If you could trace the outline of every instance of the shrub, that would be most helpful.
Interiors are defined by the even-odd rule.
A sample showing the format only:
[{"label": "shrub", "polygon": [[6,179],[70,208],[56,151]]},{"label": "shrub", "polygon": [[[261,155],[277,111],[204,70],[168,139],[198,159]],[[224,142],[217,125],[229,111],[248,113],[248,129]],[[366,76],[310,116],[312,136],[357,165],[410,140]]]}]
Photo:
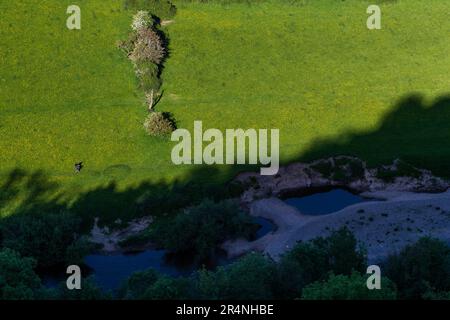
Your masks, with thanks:
[{"label": "shrub", "polygon": [[376,177],[387,182],[393,182],[398,177],[406,177],[419,178],[422,174],[420,170],[409,164],[405,162],[400,160],[395,160],[395,168],[390,168],[382,167],[378,169],[376,173]]},{"label": "shrub", "polygon": [[303,290],[302,299],[307,300],[391,300],[396,299],[396,292],[395,285],[389,279],[385,278],[382,279],[382,289],[378,290],[369,290],[366,285],[366,277],[354,271],[350,276],[331,274],[327,280],[323,282],[320,281],[312,283]]},{"label": "shrub", "polygon": [[103,292],[101,288],[97,285],[94,278],[91,275],[90,277],[81,279],[81,284],[82,290],[71,290],[67,289],[66,283],[61,283],[59,287],[53,290],[57,300],[89,301],[110,300],[112,297],[110,293]]},{"label": "shrub", "polygon": [[430,296],[434,292],[443,292],[450,291],[450,247],[440,240],[428,238],[422,238],[416,243],[406,247],[397,255],[393,255],[389,257],[384,268],[386,275],[396,283],[399,291],[399,297],[403,299],[417,299],[422,298],[426,295]]},{"label": "shrub", "polygon": [[33,270],[36,265],[36,261],[31,258],[24,258],[17,252],[7,248],[0,250],[0,300],[29,300],[35,298],[35,292],[39,289],[41,282],[39,278]]},{"label": "shrub", "polygon": [[191,283],[190,279],[181,277],[177,278],[173,278],[168,276],[160,276],[153,285],[150,286],[140,298],[146,300],[182,300],[191,299],[192,292],[191,287]]},{"label": "shrub", "polygon": [[158,65],[161,64],[166,54],[166,52],[163,41],[159,35],[155,30],[149,28],[140,29],[137,33],[137,39],[134,48],[129,57],[133,62],[137,63],[145,61],[149,61],[154,63]]},{"label": "shrub", "polygon": [[193,287],[192,283],[190,279],[181,277],[177,278],[174,278],[162,275],[153,269],[149,269],[147,270],[133,273],[124,283],[118,292],[118,296],[120,299],[131,300],[173,300],[188,299],[193,297],[192,287]]},{"label": "shrub", "polygon": [[227,239],[241,237],[249,237],[253,230],[253,224],[251,218],[240,210],[237,204],[231,201],[224,201],[216,203],[211,200],[205,200],[198,205],[178,214],[173,218],[159,225],[153,232],[153,238],[163,247],[173,252],[192,252],[198,259],[204,259],[212,256],[215,252],[217,245]]},{"label": "shrub", "polygon": [[333,232],[328,238],[317,238],[309,242],[297,244],[294,248],[283,256],[278,267],[278,297],[291,299],[300,297],[303,288],[314,281],[323,280],[326,275],[330,272],[337,274],[349,275],[354,271],[364,272],[366,261],[365,252],[357,247],[357,242],[353,234],[345,227]]},{"label": "shrub", "polygon": [[146,119],[144,123],[144,127],[147,133],[152,136],[165,136],[173,132],[177,128],[174,122],[171,118],[169,114],[160,112],[151,112]]},{"label": "shrub", "polygon": [[136,74],[139,80],[141,88],[146,92],[149,92],[153,90],[158,90],[161,85],[161,80],[159,77],[159,67],[155,64],[151,62],[147,61],[140,61],[142,62],[137,62],[135,66],[136,70]]},{"label": "shrub", "polygon": [[133,21],[131,26],[134,31],[138,31],[142,29],[145,29],[152,28],[154,24],[154,21],[152,17],[149,13],[150,12],[141,10],[136,13],[133,18]]},{"label": "shrub", "polygon": [[149,270],[135,272],[125,281],[119,290],[118,297],[122,299],[132,300],[141,299],[143,296],[146,290],[150,287],[157,281],[160,276],[160,274],[153,269],[147,269]]},{"label": "shrub", "polygon": [[307,285],[315,281],[320,280],[328,273],[329,269],[328,259],[326,251],[315,246],[309,242],[307,243],[299,243],[291,250],[284,255],[278,265],[278,272],[277,289],[278,298],[283,298],[292,299],[299,298],[303,288]]},{"label": "shrub", "polygon": [[94,243],[90,242],[87,236],[83,236],[68,246],[66,250],[65,259],[65,263],[71,265],[75,264],[80,265],[84,263],[84,257],[96,249],[96,245]]},{"label": "shrub", "polygon": [[366,256],[366,252],[363,248],[359,247],[356,239],[352,233],[346,226],[336,231],[333,231],[331,235],[327,238],[318,238],[313,240],[313,245],[320,250],[324,250],[328,258],[328,268],[336,274],[350,275],[354,271],[364,272],[365,270],[367,260]]},{"label": "shrub", "polygon": [[2,240],[2,246],[13,249],[23,256],[36,258],[39,267],[51,267],[66,262],[67,250],[70,246],[74,245],[77,241],[75,234],[80,232],[81,224],[81,219],[69,213],[53,214],[30,214],[13,216],[4,220],[0,226],[0,237]]},{"label": "shrub", "polygon": [[275,266],[273,262],[260,254],[254,253],[246,255],[227,267],[219,267],[215,272],[203,270],[198,272],[197,289],[200,299],[215,299],[238,300],[261,300],[274,298],[273,290],[275,278]]},{"label": "shrub", "polygon": [[137,42],[137,33],[135,32],[131,32],[129,35],[127,40],[122,41],[118,41],[117,46],[119,49],[127,55],[127,58],[133,52],[135,45],[136,40]]}]

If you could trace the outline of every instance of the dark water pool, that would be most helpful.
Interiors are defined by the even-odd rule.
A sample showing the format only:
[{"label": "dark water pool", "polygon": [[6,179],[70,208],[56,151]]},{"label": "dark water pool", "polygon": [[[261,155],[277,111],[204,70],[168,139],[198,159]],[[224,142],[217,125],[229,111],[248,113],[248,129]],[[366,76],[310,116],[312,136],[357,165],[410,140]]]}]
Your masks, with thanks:
[{"label": "dark water pool", "polygon": [[[196,270],[204,266],[210,269],[231,263],[233,260],[227,259],[225,252],[217,252],[214,258],[210,261],[199,262],[193,261],[189,255],[179,256],[170,255],[164,250],[147,250],[142,252],[131,254],[121,254],[108,256],[104,255],[90,255],[85,258],[86,265],[91,269],[98,284],[105,289],[112,290],[118,288],[122,282],[134,272],[152,268],[163,274],[174,276],[186,276],[191,274]],[[254,222],[262,227],[257,230],[255,240],[262,237],[275,229],[275,225],[270,221],[260,217],[255,217]]]},{"label": "dark water pool", "polygon": [[136,271],[141,271],[152,268],[163,274],[176,277],[179,276],[187,276],[205,264],[206,267],[225,265],[228,261],[224,254],[218,253],[213,260],[202,263],[198,263],[191,261],[189,256],[175,258],[167,254],[166,250],[147,250],[142,252],[131,254],[120,254],[108,256],[106,255],[90,255],[85,258],[85,264],[92,270],[92,274],[99,286],[110,291],[118,288],[123,281]]},{"label": "dark water pool", "polygon": [[[147,251],[132,254],[100,255],[101,254],[86,256],[85,261],[86,265],[92,270],[92,274],[100,286],[107,290],[113,290],[118,288],[122,282],[134,272],[153,268],[163,274],[174,276],[186,276],[203,266],[211,269],[218,266],[229,264],[232,260],[227,259],[224,253],[218,252],[215,258],[211,261],[200,263],[193,261],[189,255],[183,256],[174,256],[169,254],[164,250],[145,250]],[[304,214],[317,215],[321,215],[334,212],[353,204],[370,200],[341,189],[335,189],[330,191],[316,193],[308,196],[286,199],[285,202],[297,208]],[[255,235],[254,240],[258,239],[275,230],[275,226],[271,221],[257,216],[253,221],[260,226]]]},{"label": "dark water pool", "polygon": [[301,213],[309,215],[322,215],[332,213],[354,204],[373,200],[365,198],[342,189],[334,189],[330,191],[316,193],[308,196],[289,198],[285,200],[286,203],[297,208]]},{"label": "dark water pool", "polygon": [[[204,266],[210,269],[231,263],[233,260],[228,259],[224,252],[218,251],[213,259],[209,261],[199,262],[193,260],[190,255],[177,256],[169,254],[164,250],[147,250],[142,252],[112,255],[94,254],[85,257],[85,264],[90,270],[90,274],[94,276],[95,280],[99,286],[106,290],[114,290],[118,288],[124,280],[130,276],[133,272],[146,270],[152,268],[163,274],[171,276],[186,276],[191,274],[196,270]],[[260,238],[275,229],[275,225],[271,221],[257,216],[253,221],[260,226],[255,235],[255,239]],[[56,287],[61,281],[65,281],[65,274],[57,274],[43,275],[44,284],[49,287]]]}]

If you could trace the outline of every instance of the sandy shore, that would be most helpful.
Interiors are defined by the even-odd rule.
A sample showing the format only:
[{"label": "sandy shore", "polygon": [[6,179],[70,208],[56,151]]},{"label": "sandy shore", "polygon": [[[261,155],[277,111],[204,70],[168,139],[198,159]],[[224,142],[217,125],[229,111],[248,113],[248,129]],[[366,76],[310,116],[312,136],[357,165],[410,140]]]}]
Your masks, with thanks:
[{"label": "sandy shore", "polygon": [[272,198],[255,201],[250,205],[250,214],[254,216],[261,216],[274,222],[278,226],[277,230],[255,241],[251,242],[240,239],[224,243],[223,247],[230,257],[235,257],[251,251],[259,251],[267,254],[277,261],[282,254],[291,248],[299,241],[305,241],[320,236],[326,236],[330,234],[331,230],[346,226],[354,233],[356,238],[367,248],[369,261],[378,262],[390,254],[397,252],[407,245],[413,243],[423,236],[430,236],[441,239],[450,243],[450,191],[435,194],[406,192],[380,191],[362,194],[363,196],[386,200],[384,201],[373,201],[356,204],[334,213],[320,216],[312,216],[304,215],[295,208],[286,204],[278,198]]}]

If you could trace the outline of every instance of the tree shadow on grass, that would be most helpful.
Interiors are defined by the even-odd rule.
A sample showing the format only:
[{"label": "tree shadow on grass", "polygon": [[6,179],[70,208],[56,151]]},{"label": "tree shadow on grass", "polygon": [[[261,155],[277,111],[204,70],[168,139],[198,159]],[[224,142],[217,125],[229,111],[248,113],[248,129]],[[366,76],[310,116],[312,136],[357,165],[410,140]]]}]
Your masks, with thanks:
[{"label": "tree shadow on grass", "polygon": [[58,184],[50,180],[46,174],[40,170],[30,173],[20,169],[14,169],[9,174],[4,182],[0,186],[0,218],[4,216],[8,213],[16,213],[25,214],[37,212],[58,211],[63,207],[60,203],[60,197],[56,195],[49,202],[49,195],[58,188]]},{"label": "tree shadow on grass", "polygon": [[[70,211],[82,217],[86,228],[91,227],[95,217],[99,217],[101,224],[111,224],[119,218],[124,222],[147,215],[158,216],[178,212],[184,208],[196,204],[206,197],[217,200],[239,196],[243,186],[231,182],[224,184],[223,181],[230,180],[237,172],[257,169],[250,166],[201,166],[193,168],[185,178],[175,181],[143,182],[137,186],[121,190],[114,181],[78,195],[77,199],[73,201],[63,200],[65,195],[48,196],[60,187],[41,171],[29,173],[18,169],[12,171],[3,184],[0,180],[0,214],[21,214]],[[414,94],[404,98],[384,117],[378,129],[370,132],[351,132],[330,140],[317,140],[312,147],[292,161],[307,161],[335,155],[353,155],[367,161],[371,165],[390,163],[397,157],[416,166],[432,170],[435,174],[450,178],[450,96],[444,96],[437,99],[430,105],[425,104],[422,96]]]},{"label": "tree shadow on grass", "polygon": [[384,116],[379,127],[375,130],[367,132],[350,132],[332,139],[320,140],[315,141],[310,149],[298,156],[296,161],[308,161],[336,155],[350,155],[358,157],[366,161],[372,166],[391,163],[394,159],[399,158],[416,166],[431,170],[435,174],[450,178],[450,95],[438,97],[429,105],[425,104],[423,96],[416,94],[411,94],[400,100],[389,113]]},{"label": "tree shadow on grass", "polygon": [[79,194],[75,200],[67,198],[56,183],[52,182],[51,178],[41,171],[31,173],[18,169],[12,170],[2,184],[0,180],[0,219],[9,216],[66,212],[72,212],[83,219],[83,229],[88,230],[92,227],[95,218],[100,218],[100,225],[112,225],[118,218],[125,223],[132,219],[148,215],[157,216],[171,214],[198,203],[205,198],[217,200],[239,196],[241,188],[233,183],[218,183],[210,180],[221,175],[230,177],[232,168],[226,167],[219,168],[204,166],[194,168],[183,180],[152,182],[142,182],[137,186],[124,189],[119,189],[115,181]]}]

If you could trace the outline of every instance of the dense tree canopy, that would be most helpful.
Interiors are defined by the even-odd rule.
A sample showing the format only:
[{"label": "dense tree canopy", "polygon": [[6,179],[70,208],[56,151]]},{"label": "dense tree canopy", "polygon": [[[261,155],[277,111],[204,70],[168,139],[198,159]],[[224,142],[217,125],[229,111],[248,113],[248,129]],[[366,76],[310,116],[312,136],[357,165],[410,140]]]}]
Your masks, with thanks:
[{"label": "dense tree canopy", "polygon": [[31,258],[22,258],[19,253],[7,248],[5,248],[0,251],[0,300],[27,300],[34,299],[36,291],[40,288],[41,282],[39,278],[34,271],[37,262]]},{"label": "dense tree canopy", "polygon": [[274,283],[276,272],[275,264],[264,256],[256,254],[250,254],[240,259],[231,265],[224,267],[220,267],[215,271],[208,271],[204,270],[199,272],[198,281],[198,291],[201,299],[228,299],[232,300],[251,299],[269,299],[274,298]]},{"label": "dense tree canopy", "polygon": [[349,275],[354,271],[363,272],[366,265],[366,260],[365,251],[358,247],[357,241],[351,232],[346,227],[333,232],[328,238],[317,238],[310,242],[297,244],[294,248],[283,256],[278,266],[278,276],[277,287],[279,291],[278,296],[285,298],[298,298],[304,286],[318,280],[324,280],[330,272],[337,274]]},{"label": "dense tree canopy", "polygon": [[[64,213],[26,214],[13,216],[1,221],[0,226],[0,235],[1,245],[14,250],[26,257],[33,257],[36,261],[39,267],[48,267],[67,262],[79,262],[80,258],[85,252],[87,245],[88,245],[84,239],[78,239],[77,235],[80,231],[81,225],[81,220],[72,214]],[[76,261],[67,261],[68,258],[74,259]]]},{"label": "dense tree canopy", "polygon": [[389,257],[384,268],[387,276],[397,284],[399,292],[399,298],[404,299],[414,299],[423,298],[425,295],[429,297],[434,297],[441,292],[446,292],[450,291],[450,247],[440,240],[428,238],[421,238],[418,242],[403,249],[399,254]]},{"label": "dense tree canopy", "polygon": [[178,214],[173,218],[159,225],[153,232],[153,238],[163,247],[174,252],[192,252],[200,259],[206,258],[214,254],[217,245],[229,238],[242,237],[248,237],[254,229],[251,218],[240,210],[237,204],[231,201],[223,201],[217,203],[211,200],[205,200],[198,205]]}]

